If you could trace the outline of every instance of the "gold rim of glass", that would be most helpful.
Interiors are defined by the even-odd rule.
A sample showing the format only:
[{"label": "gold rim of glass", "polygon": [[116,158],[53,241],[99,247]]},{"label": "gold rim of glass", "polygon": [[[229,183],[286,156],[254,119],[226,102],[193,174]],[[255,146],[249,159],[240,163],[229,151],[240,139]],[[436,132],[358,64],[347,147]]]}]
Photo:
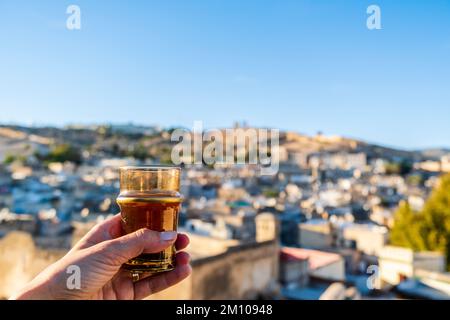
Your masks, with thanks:
[{"label": "gold rim of glass", "polygon": [[176,170],[180,171],[182,169],[178,166],[164,165],[149,165],[147,166],[125,166],[119,167],[119,170],[136,171],[163,171]]},{"label": "gold rim of glass", "polygon": [[177,192],[172,196],[178,196],[180,188],[180,182],[181,168],[176,166],[170,166],[157,165],[153,166],[128,166],[120,167],[120,184],[121,196],[124,193],[146,193],[144,192],[155,194],[162,192],[170,192],[172,193]]}]

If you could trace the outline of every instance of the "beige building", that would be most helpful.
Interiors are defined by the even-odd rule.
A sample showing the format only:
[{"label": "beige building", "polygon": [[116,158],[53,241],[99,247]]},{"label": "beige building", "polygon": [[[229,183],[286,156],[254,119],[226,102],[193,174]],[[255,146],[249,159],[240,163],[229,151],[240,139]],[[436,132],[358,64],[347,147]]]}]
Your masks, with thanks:
[{"label": "beige building", "polygon": [[255,218],[256,230],[256,241],[259,242],[272,241],[277,239],[279,228],[278,221],[272,213],[267,212],[258,214]]},{"label": "beige building", "polygon": [[441,170],[444,172],[450,172],[450,155],[446,155],[441,158]]},{"label": "beige building", "polygon": [[330,247],[333,243],[332,228],[330,223],[326,220],[313,219],[308,221],[304,223],[299,223],[299,240],[298,242],[301,247],[310,248],[325,248]]},{"label": "beige building", "polygon": [[440,160],[435,161],[431,160],[421,162],[415,165],[416,168],[419,169],[426,171],[433,172],[450,172],[450,155],[445,155],[447,156],[442,156]]},{"label": "beige building", "polygon": [[445,257],[443,254],[435,252],[415,252],[410,249],[392,246],[385,246],[379,253],[379,274],[381,281],[381,285],[396,285],[407,278],[418,276],[419,273],[425,271],[441,273],[445,271]]}]

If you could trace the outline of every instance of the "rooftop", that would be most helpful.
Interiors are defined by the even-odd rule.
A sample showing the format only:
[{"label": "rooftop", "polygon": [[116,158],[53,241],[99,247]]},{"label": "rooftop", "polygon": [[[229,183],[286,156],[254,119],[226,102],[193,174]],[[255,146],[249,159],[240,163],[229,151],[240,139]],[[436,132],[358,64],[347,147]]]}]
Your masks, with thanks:
[{"label": "rooftop", "polygon": [[280,253],[280,257],[282,261],[309,260],[309,268],[312,270],[318,269],[325,266],[338,261],[342,258],[338,254],[321,251],[301,248],[286,247],[282,247]]}]

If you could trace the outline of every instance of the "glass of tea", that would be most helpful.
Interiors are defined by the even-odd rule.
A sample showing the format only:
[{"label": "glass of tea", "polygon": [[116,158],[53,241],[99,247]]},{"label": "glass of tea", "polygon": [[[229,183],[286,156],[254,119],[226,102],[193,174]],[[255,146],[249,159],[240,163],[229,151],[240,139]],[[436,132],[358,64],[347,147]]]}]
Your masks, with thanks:
[{"label": "glass of tea", "polygon": [[[160,232],[165,231],[176,231],[178,224],[178,215],[181,207],[182,197],[179,192],[180,186],[180,168],[168,166],[144,166],[140,167],[120,167],[120,193],[116,201],[121,208],[122,227],[125,233],[130,233],[138,230],[142,228],[146,228]],[[139,277],[142,273],[150,274],[174,270],[176,248],[172,246],[161,252],[149,254],[145,253],[128,261],[122,268],[129,270],[133,278]]]}]

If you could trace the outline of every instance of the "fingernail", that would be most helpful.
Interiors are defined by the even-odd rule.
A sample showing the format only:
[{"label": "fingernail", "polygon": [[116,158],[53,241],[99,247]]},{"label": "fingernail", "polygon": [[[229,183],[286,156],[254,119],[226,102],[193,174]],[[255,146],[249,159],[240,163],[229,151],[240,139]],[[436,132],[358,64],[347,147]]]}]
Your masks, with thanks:
[{"label": "fingernail", "polygon": [[161,240],[165,241],[169,241],[174,240],[177,236],[177,232],[173,231],[168,231],[164,232],[161,232],[160,235]]}]

